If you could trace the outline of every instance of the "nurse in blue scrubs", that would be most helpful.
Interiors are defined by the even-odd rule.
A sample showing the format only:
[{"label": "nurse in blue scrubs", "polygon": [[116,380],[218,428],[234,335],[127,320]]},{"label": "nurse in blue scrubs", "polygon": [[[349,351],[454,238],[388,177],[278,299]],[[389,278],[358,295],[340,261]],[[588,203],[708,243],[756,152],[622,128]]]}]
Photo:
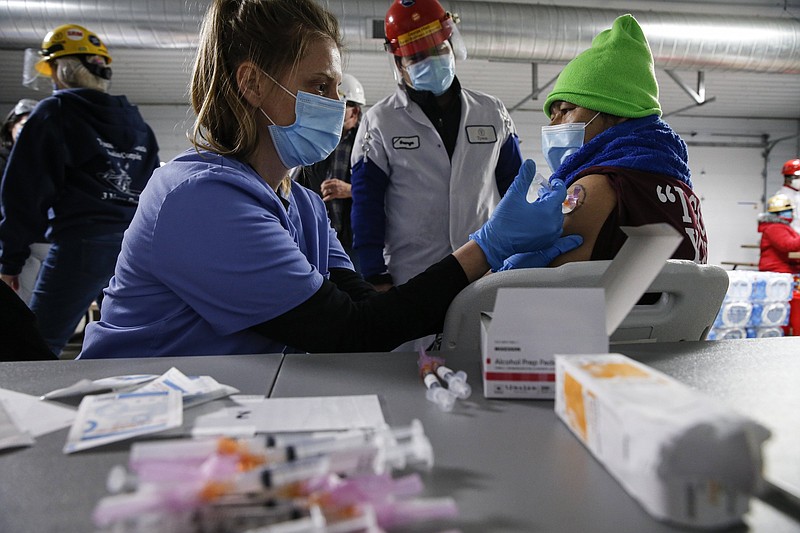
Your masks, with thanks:
[{"label": "nurse in blue scrubs", "polygon": [[524,163],[516,180],[487,223],[463,246],[408,282],[379,294],[356,273],[332,230],[320,197],[288,179],[289,169],[323,160],[338,143],[345,109],[336,92],[341,79],[341,33],[336,19],[312,0],[214,0],[204,19],[190,90],[196,120],[192,138],[194,147],[155,171],[141,198],[105,295],[101,321],[88,325],[80,359],[215,354],[274,353],[288,349],[315,352],[388,351],[405,341],[440,331],[448,305],[461,289],[490,270],[501,269],[504,259],[519,252],[533,252],[543,265],[580,242],[578,237],[560,238],[565,190],[560,181],[546,196],[530,204],[525,197],[536,168],[532,161]]}]

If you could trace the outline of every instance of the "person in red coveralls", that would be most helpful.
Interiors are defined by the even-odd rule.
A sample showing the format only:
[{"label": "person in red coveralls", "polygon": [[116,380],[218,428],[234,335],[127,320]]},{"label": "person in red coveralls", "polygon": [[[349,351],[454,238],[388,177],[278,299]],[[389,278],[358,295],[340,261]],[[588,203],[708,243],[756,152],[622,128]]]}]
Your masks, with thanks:
[{"label": "person in red coveralls", "polygon": [[800,330],[800,293],[797,289],[797,283],[800,276],[800,259],[790,258],[789,253],[794,252],[800,252],[800,235],[791,226],[793,220],[794,206],[789,196],[782,194],[777,194],[769,198],[767,212],[758,217],[758,230],[762,235],[760,246],[761,253],[759,263],[759,270],[793,274],[795,279],[795,288],[791,304],[789,325],[783,329],[786,335],[797,335]]},{"label": "person in red coveralls", "polygon": [[783,194],[776,194],[769,199],[767,212],[760,215],[758,219],[758,230],[762,235],[760,246],[761,253],[759,263],[759,271],[765,271],[796,274],[800,272],[800,260],[789,258],[789,252],[800,252],[800,235],[791,227],[794,206],[790,198]]}]

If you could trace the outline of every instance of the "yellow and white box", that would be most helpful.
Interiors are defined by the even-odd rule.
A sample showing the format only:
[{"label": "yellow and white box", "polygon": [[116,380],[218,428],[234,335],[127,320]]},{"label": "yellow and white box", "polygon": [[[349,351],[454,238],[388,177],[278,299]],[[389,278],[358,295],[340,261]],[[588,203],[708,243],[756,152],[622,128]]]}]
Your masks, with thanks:
[{"label": "yellow and white box", "polygon": [[761,445],[770,435],[768,430],[756,422],[739,414],[717,401],[647,366],[619,354],[597,355],[556,355],[556,413],[629,494],[657,519],[692,527],[713,528],[737,524],[748,509],[750,496],[758,491],[763,483]]}]

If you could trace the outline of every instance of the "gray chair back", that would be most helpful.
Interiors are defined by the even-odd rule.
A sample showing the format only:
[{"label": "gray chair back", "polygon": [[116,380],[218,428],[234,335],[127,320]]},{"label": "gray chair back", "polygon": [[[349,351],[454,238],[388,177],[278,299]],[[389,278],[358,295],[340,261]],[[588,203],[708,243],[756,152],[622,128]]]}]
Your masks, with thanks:
[{"label": "gray chair back", "polygon": [[[715,319],[726,293],[729,279],[726,271],[718,266],[697,264],[691,261],[669,259],[646,292],[648,303],[636,304],[610,338],[611,344],[638,342],[665,342],[691,340],[704,340]],[[442,352],[459,352],[453,356],[480,357],[480,316],[482,312],[493,311],[497,290],[502,287],[570,287],[581,288],[601,287],[601,277],[612,261],[588,261],[569,263],[555,268],[523,269],[494,273],[475,281],[458,294],[451,304],[445,318],[441,347]]]}]

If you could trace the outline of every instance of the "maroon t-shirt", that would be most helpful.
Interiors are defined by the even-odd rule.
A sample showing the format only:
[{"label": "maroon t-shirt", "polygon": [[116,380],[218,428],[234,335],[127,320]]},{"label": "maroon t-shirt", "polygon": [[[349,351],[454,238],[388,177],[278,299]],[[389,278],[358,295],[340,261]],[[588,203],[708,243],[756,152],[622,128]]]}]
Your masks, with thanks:
[{"label": "maroon t-shirt", "polygon": [[655,223],[667,223],[674,227],[683,236],[683,240],[673,255],[672,259],[687,259],[704,265],[707,261],[707,236],[702,217],[699,198],[688,185],[669,176],[616,167],[596,166],[587,169],[580,173],[580,177],[595,174],[605,175],[616,194],[617,205],[603,224],[591,255],[592,260],[612,260],[628,237],[620,230],[620,226],[639,226]]}]

